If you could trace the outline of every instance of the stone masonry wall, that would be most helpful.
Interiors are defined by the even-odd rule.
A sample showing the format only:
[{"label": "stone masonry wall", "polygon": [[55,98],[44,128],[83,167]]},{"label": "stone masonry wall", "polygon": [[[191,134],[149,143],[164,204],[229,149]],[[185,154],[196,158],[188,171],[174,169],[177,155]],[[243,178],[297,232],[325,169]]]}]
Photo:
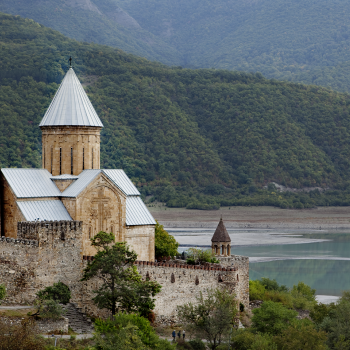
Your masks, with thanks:
[{"label": "stone masonry wall", "polygon": [[[82,222],[76,221],[59,221],[61,222],[18,223],[18,239],[0,237],[0,283],[5,283],[8,295],[4,302],[6,304],[32,304],[37,291],[60,281],[68,285],[72,293],[71,301],[77,303],[83,311],[93,316],[104,317],[110,316],[107,310],[98,310],[92,301],[94,294],[92,290],[96,290],[101,282],[98,278],[85,282],[81,282],[82,272],[88,261],[94,257],[83,256],[82,227]],[[221,264],[210,264],[203,266],[188,265],[182,262],[164,263],[157,263],[150,261],[137,261],[136,265],[142,278],[157,281],[163,288],[156,298],[155,314],[159,323],[169,323],[176,322],[177,306],[189,302],[196,302],[196,297],[201,292],[206,295],[208,289],[225,288],[236,294],[238,301],[243,303],[247,308],[249,303],[249,258],[240,256],[233,256],[225,258],[220,258]]]},{"label": "stone masonry wall", "polygon": [[155,225],[150,225],[148,226],[131,226],[127,227],[126,231],[125,240],[130,246],[138,255],[138,260],[150,261],[154,261],[155,257]]},{"label": "stone masonry wall", "polygon": [[[60,281],[68,285],[71,289],[73,298],[79,298],[81,291],[81,285],[79,281],[81,277],[82,264],[81,222],[69,221],[59,221],[61,222],[18,223],[18,233],[21,238],[16,239],[1,237],[0,242],[0,283],[5,283],[7,290],[7,297],[4,302],[8,304],[29,304],[33,302],[36,292],[41,289]],[[23,239],[23,237],[29,237],[33,238],[36,236],[36,240]]]},{"label": "stone masonry wall", "polygon": [[[243,303],[247,308],[249,305],[249,291],[248,298],[240,299],[241,289],[240,283],[237,279],[237,275],[241,277],[241,270],[237,267],[221,267],[217,265],[198,266],[183,264],[157,263],[146,261],[137,261],[136,264],[139,272],[144,280],[148,279],[158,282],[162,287],[161,291],[156,297],[155,310],[157,323],[169,324],[176,322],[177,310],[177,306],[189,302],[196,303],[196,298],[202,292],[205,298],[209,289],[226,288],[237,296],[238,301]],[[91,300],[93,290],[98,288],[99,280],[96,278],[84,283],[83,294],[82,298],[79,303],[85,312],[93,316],[108,317],[109,313],[105,310],[98,310],[93,304]],[[84,257],[84,259],[90,260],[94,257]]]},{"label": "stone masonry wall", "polygon": [[2,184],[3,207],[0,208],[3,212],[2,216],[4,220],[2,224],[4,231],[2,235],[13,238],[16,238],[17,230],[17,222],[26,220],[19,209],[16,202],[16,198],[12,191],[12,190],[8,183],[2,174],[0,174],[0,181]]},{"label": "stone masonry wall", "polygon": [[228,267],[233,267],[237,268],[237,274],[236,278],[239,283],[238,284],[236,290],[236,294],[238,299],[248,308],[249,302],[249,257],[234,255],[229,256],[231,257],[217,257],[219,260],[221,265]]}]

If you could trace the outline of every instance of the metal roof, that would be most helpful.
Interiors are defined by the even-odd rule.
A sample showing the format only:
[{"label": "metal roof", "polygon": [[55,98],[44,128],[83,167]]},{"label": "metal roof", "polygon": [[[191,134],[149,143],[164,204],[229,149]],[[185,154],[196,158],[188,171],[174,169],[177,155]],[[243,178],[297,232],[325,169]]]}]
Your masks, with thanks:
[{"label": "metal roof", "polygon": [[70,68],[64,78],[50,105],[45,114],[39,126],[80,126],[103,127],[103,125],[75,73],[72,67]]},{"label": "metal roof", "polygon": [[140,193],[123,170],[119,169],[102,169],[103,173],[125,194],[128,196],[139,195],[140,195]]},{"label": "metal roof", "polygon": [[61,195],[63,197],[77,197],[96,176],[100,173],[105,174],[124,194],[128,196],[133,195],[140,195],[140,193],[123,170],[119,169],[91,169],[89,170],[84,170],[81,174],[77,176],[78,180],[71,184]]},{"label": "metal roof", "polygon": [[41,221],[45,220],[52,221],[58,221],[62,220],[71,221],[72,219],[63,204],[60,200],[54,200],[42,201],[28,201],[20,202],[22,201],[17,201],[18,206],[24,216],[26,221],[34,221],[38,219]]},{"label": "metal roof", "polygon": [[78,179],[79,177],[78,175],[62,174],[61,175],[51,176],[51,179],[54,180],[71,180]]},{"label": "metal roof", "polygon": [[51,178],[51,174],[45,169],[24,169],[8,168],[4,168],[0,170],[4,175],[12,190],[17,198],[29,198],[52,197],[57,197],[61,196],[61,192],[50,178]]},{"label": "metal roof", "polygon": [[78,177],[78,179],[65,189],[60,195],[63,197],[77,197],[87,186],[91,181],[93,181],[96,176],[101,173],[101,169],[93,169],[89,170],[84,170]]},{"label": "metal roof", "polygon": [[131,196],[126,198],[126,225],[130,226],[145,225],[155,225],[156,223],[153,217],[142,200],[139,196]]}]

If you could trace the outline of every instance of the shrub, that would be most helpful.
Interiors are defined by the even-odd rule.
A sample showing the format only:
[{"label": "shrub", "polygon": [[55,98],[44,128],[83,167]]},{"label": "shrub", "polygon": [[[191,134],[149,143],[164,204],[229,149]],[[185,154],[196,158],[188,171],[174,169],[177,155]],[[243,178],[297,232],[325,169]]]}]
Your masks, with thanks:
[{"label": "shrub", "polygon": [[69,287],[63,283],[62,282],[54,283],[54,284],[55,285],[47,287],[41,291],[40,291],[36,294],[39,298],[43,300],[47,300],[51,299],[59,302],[60,303],[65,304],[69,303],[70,297],[71,299],[71,293]]},{"label": "shrub", "polygon": [[1,304],[1,300],[5,299],[6,295],[6,286],[4,284],[0,284],[0,306]]},{"label": "shrub", "polygon": [[204,250],[196,248],[189,248],[187,252],[188,254],[187,263],[190,264],[195,264],[207,262],[210,263],[219,263],[219,261],[215,256],[210,249],[206,250]]},{"label": "shrub", "polygon": [[249,283],[249,297],[251,301],[256,300],[264,300],[265,288],[258,280],[252,281],[254,280],[250,280]]},{"label": "shrub", "polygon": [[331,303],[328,305],[320,303],[316,305],[315,305],[313,309],[310,313],[310,317],[317,325],[321,324],[326,317],[329,316],[330,312],[335,309],[336,305],[333,303]]},{"label": "shrub", "polygon": [[293,350],[297,349],[310,350],[326,350],[327,348],[325,342],[327,338],[326,333],[317,331],[314,327],[309,320],[306,321],[302,320],[301,321],[293,322],[289,327],[282,331],[281,335],[275,337],[275,341],[278,346],[278,349],[285,350]]},{"label": "shrub", "polygon": [[37,329],[35,328],[34,319],[27,319],[19,325],[12,325],[6,324],[0,320],[0,350],[45,350],[44,340],[37,336]]},{"label": "shrub", "polygon": [[205,350],[206,348],[205,344],[201,341],[203,340],[197,339],[193,339],[195,340],[192,340],[188,342],[192,349],[195,350]]},{"label": "shrub", "polygon": [[271,290],[283,292],[287,292],[288,290],[288,288],[284,285],[279,285],[275,279],[272,280],[268,278],[262,277],[260,281],[259,280],[260,284],[264,286],[266,290]]},{"label": "shrub", "polygon": [[[112,320],[97,320],[95,323],[95,330],[102,336],[109,339],[110,344],[115,346],[120,339],[120,336],[129,337],[131,330],[137,335],[137,339],[134,341],[138,342],[138,338],[143,345],[141,346],[146,346],[152,349],[167,350],[176,349],[173,345],[167,341],[159,338],[148,320],[136,314],[117,313]],[[100,349],[109,349],[108,347]],[[100,344],[103,343],[101,339]],[[112,346],[111,349],[115,349]]]},{"label": "shrub", "polygon": [[277,346],[273,341],[272,335],[258,333],[254,334],[248,330],[244,330],[242,331],[238,331],[236,336],[234,338],[234,349],[239,350],[277,350]]},{"label": "shrub", "polygon": [[270,300],[271,301],[281,303],[286,307],[290,309],[292,309],[294,305],[294,299],[290,293],[285,292],[281,292],[273,290],[271,290],[265,292],[264,299],[266,301]]},{"label": "shrub", "polygon": [[254,315],[252,318],[253,327],[254,327],[256,331],[264,333],[269,333],[273,335],[276,335],[281,333],[296,316],[298,314],[296,311],[287,309],[283,304],[270,301],[265,301],[261,306],[261,307],[253,310]]},{"label": "shrub", "polygon": [[53,300],[43,300],[38,306],[38,310],[37,314],[42,318],[59,319],[64,313],[64,311],[62,307],[57,301]]},{"label": "shrub", "polygon": [[291,291],[291,295],[293,296],[293,304],[294,308],[306,310],[312,310],[317,303],[315,297],[316,290],[310,287],[304,283],[299,281],[298,285],[294,285]]}]

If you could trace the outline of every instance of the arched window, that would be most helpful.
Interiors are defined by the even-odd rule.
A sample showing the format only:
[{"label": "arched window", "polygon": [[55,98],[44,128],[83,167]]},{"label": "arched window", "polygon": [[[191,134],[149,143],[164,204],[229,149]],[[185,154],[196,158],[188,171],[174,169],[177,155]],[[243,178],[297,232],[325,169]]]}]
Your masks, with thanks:
[{"label": "arched window", "polygon": [[94,164],[93,160],[94,156],[94,151],[92,147],[92,170],[94,168]]},{"label": "arched window", "polygon": [[84,147],[83,149],[83,168],[81,169],[85,170],[85,160]]}]

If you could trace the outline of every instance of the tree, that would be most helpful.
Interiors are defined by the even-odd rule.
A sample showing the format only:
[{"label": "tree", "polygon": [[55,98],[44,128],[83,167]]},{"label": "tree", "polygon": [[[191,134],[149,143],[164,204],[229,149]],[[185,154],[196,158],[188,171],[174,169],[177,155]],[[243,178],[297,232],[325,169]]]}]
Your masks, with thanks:
[{"label": "tree", "polygon": [[291,295],[294,297],[293,304],[294,308],[299,309],[309,310],[313,309],[315,305],[317,305],[315,293],[316,293],[316,290],[311,288],[311,287],[302,282],[300,282],[296,285],[294,285],[291,291]]},{"label": "tree", "polygon": [[40,291],[36,294],[40,299],[45,300],[54,300],[59,302],[60,303],[65,304],[69,303],[70,297],[71,299],[71,294],[70,290],[68,286],[61,282],[58,282],[53,284],[55,285],[47,287],[41,291]]},{"label": "tree", "polygon": [[277,345],[279,350],[294,350],[298,349],[307,350],[326,350],[327,348],[325,342],[327,338],[326,333],[321,331],[317,331],[309,320],[303,320],[299,321],[296,321],[287,328],[283,330],[281,334],[275,337],[274,340]]},{"label": "tree", "polygon": [[254,317],[253,315],[252,319],[253,326],[257,332],[268,333],[274,335],[280,334],[283,330],[287,328],[291,321],[294,320],[298,313],[296,311],[288,309],[280,303],[278,303],[271,301],[265,301],[260,308],[254,309],[253,311]]},{"label": "tree", "polygon": [[235,295],[231,294],[226,290],[215,289],[217,290],[209,290],[206,300],[201,292],[199,297],[196,297],[198,303],[194,304],[190,303],[184,305],[178,306],[178,315],[180,320],[184,323],[191,324],[197,333],[203,333],[205,338],[208,342],[212,350],[216,349],[223,341],[224,337],[234,325],[234,318],[237,312],[236,305]]},{"label": "tree", "polygon": [[160,225],[157,220],[156,222],[155,231],[155,254],[156,258],[166,257],[170,256],[172,257],[178,255],[178,251],[179,243],[175,240],[176,239],[172,236],[164,229],[163,225]]},{"label": "tree", "polygon": [[196,248],[189,248],[187,252],[188,254],[187,264],[195,264],[207,262],[210,263],[219,263],[219,260],[215,258],[215,256],[210,249],[206,250],[204,250]]},{"label": "tree", "polygon": [[147,317],[151,309],[154,309],[154,301],[153,297],[160,291],[161,287],[157,282],[151,281],[142,281],[141,276],[138,274],[136,266],[133,265],[137,258],[137,254],[129,249],[125,242],[114,243],[114,235],[100,231],[96,236],[91,239],[92,245],[96,247],[98,251],[93,261],[90,261],[84,271],[82,281],[86,281],[94,277],[98,277],[102,282],[98,289],[93,291],[96,295],[93,299],[94,303],[100,308],[105,308],[110,310],[114,316],[117,311],[138,312],[143,316]]},{"label": "tree", "polygon": [[261,284],[259,280],[250,280],[249,283],[249,297],[250,301],[257,300],[263,300],[264,298],[265,291],[265,287]]},{"label": "tree", "polygon": [[320,325],[320,329],[327,331],[328,335],[328,344],[330,348],[347,349],[346,345],[350,345],[350,330],[349,326],[350,322],[350,292],[348,291],[343,293],[343,295],[338,302],[334,308],[329,311],[329,316],[326,316],[323,321]]}]

